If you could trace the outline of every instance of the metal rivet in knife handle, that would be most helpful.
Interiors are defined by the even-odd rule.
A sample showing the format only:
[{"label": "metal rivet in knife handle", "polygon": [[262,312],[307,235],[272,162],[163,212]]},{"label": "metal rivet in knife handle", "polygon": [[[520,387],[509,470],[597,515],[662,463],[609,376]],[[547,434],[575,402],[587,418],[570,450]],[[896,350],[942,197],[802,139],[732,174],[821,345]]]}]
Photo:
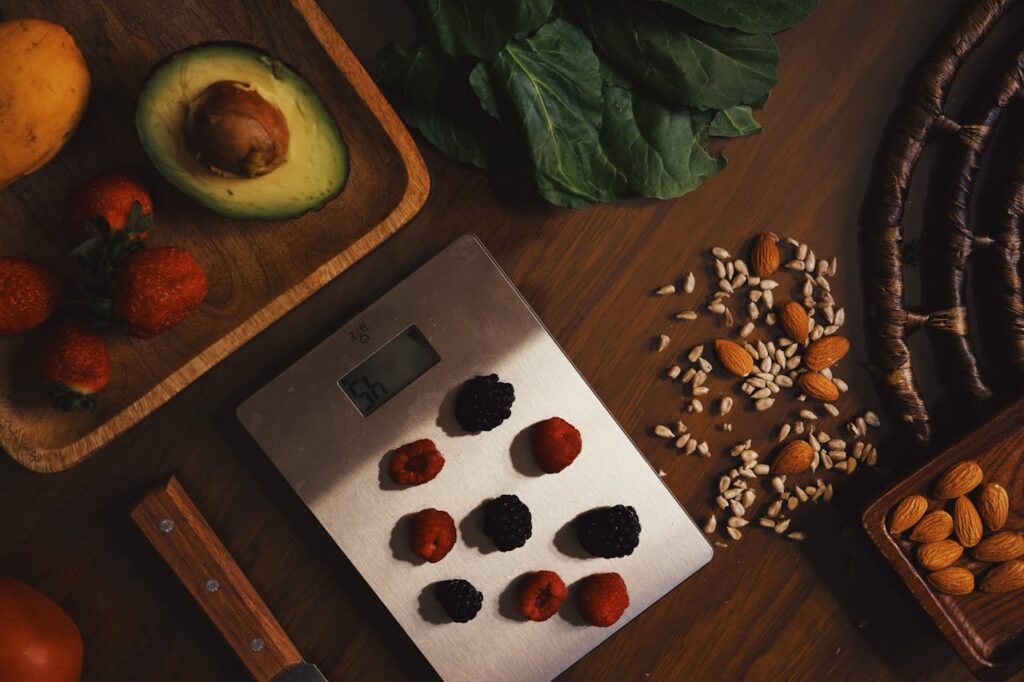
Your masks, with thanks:
[{"label": "metal rivet in knife handle", "polygon": [[[301,655],[176,479],[172,477],[167,483],[146,494],[131,512],[132,518],[198,603],[257,681],[270,682],[279,676],[298,667],[316,669],[304,664]],[[218,588],[212,593],[207,590],[211,576],[217,576]],[[263,646],[254,646],[257,641]]]}]

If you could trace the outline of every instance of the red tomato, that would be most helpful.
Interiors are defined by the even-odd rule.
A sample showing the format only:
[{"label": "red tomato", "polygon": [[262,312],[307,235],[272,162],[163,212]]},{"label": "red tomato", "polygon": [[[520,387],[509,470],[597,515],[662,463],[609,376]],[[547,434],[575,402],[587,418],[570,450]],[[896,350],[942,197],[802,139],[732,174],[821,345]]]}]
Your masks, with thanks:
[{"label": "red tomato", "polygon": [[9,578],[0,577],[0,682],[80,682],[83,656],[83,644],[79,630],[68,614],[49,598],[31,587]]}]

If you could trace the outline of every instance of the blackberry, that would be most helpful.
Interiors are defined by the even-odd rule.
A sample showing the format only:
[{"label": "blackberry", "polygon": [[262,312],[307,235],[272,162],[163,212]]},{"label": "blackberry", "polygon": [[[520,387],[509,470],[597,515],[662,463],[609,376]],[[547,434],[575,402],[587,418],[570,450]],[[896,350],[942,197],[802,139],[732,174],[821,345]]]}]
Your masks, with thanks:
[{"label": "blackberry", "polygon": [[434,595],[452,621],[460,623],[464,623],[474,619],[482,607],[483,597],[482,593],[469,582],[463,579],[453,579],[440,582],[436,585]]},{"label": "blackberry", "polygon": [[517,496],[505,494],[486,503],[484,518],[484,532],[501,552],[507,552],[523,546],[532,534],[532,516],[530,510]]},{"label": "blackberry", "polygon": [[615,505],[617,506],[597,508],[580,515],[574,522],[579,542],[583,549],[595,556],[606,558],[615,558],[630,555],[638,545],[641,527],[636,511],[632,506]]},{"label": "blackberry", "polygon": [[496,373],[485,376],[478,376],[466,381],[457,396],[455,410],[456,417],[464,430],[472,433],[491,430],[499,425],[511,415],[511,407],[515,399],[514,390],[512,384],[500,382]]}]

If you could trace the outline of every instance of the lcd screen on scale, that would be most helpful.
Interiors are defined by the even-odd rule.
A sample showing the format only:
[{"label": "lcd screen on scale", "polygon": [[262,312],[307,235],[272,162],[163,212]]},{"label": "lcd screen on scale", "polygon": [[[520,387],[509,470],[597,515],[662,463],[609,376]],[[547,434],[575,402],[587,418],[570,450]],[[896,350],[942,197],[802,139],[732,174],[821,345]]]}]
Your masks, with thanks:
[{"label": "lcd screen on scale", "polygon": [[440,356],[414,324],[405,330],[338,381],[341,388],[365,418],[440,361]]}]

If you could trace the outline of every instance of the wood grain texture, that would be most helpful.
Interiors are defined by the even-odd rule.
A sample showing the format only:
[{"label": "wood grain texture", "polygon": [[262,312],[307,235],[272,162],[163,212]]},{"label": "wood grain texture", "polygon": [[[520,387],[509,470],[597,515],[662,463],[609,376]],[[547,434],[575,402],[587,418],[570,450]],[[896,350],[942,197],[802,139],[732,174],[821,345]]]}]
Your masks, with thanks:
[{"label": "wood grain texture", "polygon": [[[716,431],[709,415],[686,420],[714,449],[712,459],[682,458],[650,433],[651,426],[676,415],[682,402],[678,387],[662,378],[667,359],[715,336],[719,329],[709,318],[686,324],[669,319],[683,300],[651,297],[653,288],[690,270],[706,279],[705,250],[715,245],[737,250],[756,231],[773,230],[812,242],[819,254],[841,258],[833,289],[846,308],[852,349],[839,368],[854,393],[841,403],[844,412],[878,403],[865,361],[858,253],[858,219],[876,150],[910,71],[962,3],[958,0],[826,0],[804,23],[780,36],[780,82],[762,114],[763,134],[727,143],[730,167],[692,194],[673,202],[633,201],[575,212],[546,208],[519,185],[450,163],[423,146],[434,188],[425,208],[410,226],[211,370],[138,426],[74,470],[40,477],[0,457],[0,573],[29,582],[57,599],[79,623],[86,641],[85,681],[129,680],[142,661],[152,682],[245,680],[245,671],[125,514],[141,492],[173,473],[178,477],[304,656],[333,680],[431,680],[430,669],[370,590],[233,417],[238,404],[460,234],[478,234],[589,382],[687,509],[698,519],[710,511],[713,484],[730,463],[720,450],[748,434],[762,453],[771,451],[770,429],[793,409],[788,403],[762,415],[734,408],[732,435]],[[800,519],[810,537],[802,544],[784,542],[753,529],[716,555],[712,563],[569,670],[564,680],[971,680],[967,669],[860,527],[864,504],[888,484],[882,477],[854,475],[837,482],[835,502]],[[389,40],[411,38],[413,21],[402,0],[327,0],[323,7],[364,63]],[[936,432],[963,430],[966,416],[937,401],[939,368],[910,339],[922,390],[934,409]],[[917,467],[896,446],[882,444],[880,462],[897,470]],[[913,238],[926,187],[913,186],[906,225]],[[1015,42],[1024,26],[1018,14],[992,39]],[[664,331],[672,337],[671,349],[661,356],[650,351],[651,338]],[[245,20],[231,15],[224,20],[265,27],[259,4]],[[709,381],[716,394],[727,384],[717,375]],[[911,304],[921,297],[912,283],[906,293]],[[972,59],[965,76],[978,75]],[[919,172],[927,178],[927,154]]]},{"label": "wood grain texture", "polygon": [[[931,509],[946,507],[952,510],[952,504],[941,505],[933,496],[935,480],[957,462],[967,459],[975,460],[985,473],[984,483],[998,483],[1005,488],[1011,501],[1009,517],[1003,530],[1024,532],[1024,470],[1021,453],[1024,449],[1024,401],[1009,407],[980,430],[954,445],[924,466],[895,485],[868,508],[863,517],[864,526],[872,539],[972,671],[982,679],[1005,679],[1024,669],[1024,590],[992,595],[978,590],[966,596],[949,596],[934,590],[911,557],[917,543],[909,541],[907,532],[895,537],[887,530],[891,509],[909,494],[920,494],[931,500]],[[982,572],[990,566],[966,557],[962,564],[976,575],[976,583],[980,585]]]},{"label": "wood grain texture", "polygon": [[131,511],[132,519],[214,624],[257,682],[269,682],[282,671],[302,661],[301,655],[175,477],[149,491]]},{"label": "wood grain texture", "polygon": [[[34,471],[53,472],[73,466],[147,416],[229,354],[383,242],[419,211],[429,191],[429,177],[414,141],[314,0],[274,0],[219,2],[196,0],[176,4],[172,14],[156,2],[55,3],[42,0],[13,0],[0,7],[0,18],[41,17],[65,25],[76,39],[92,71],[94,88],[84,123],[65,150],[47,167],[0,192],[0,231],[5,253],[50,265],[71,280],[80,279],[58,230],[62,199],[85,178],[118,167],[142,169],[154,191],[156,226],[149,242],[189,247],[208,271],[211,291],[205,304],[183,324],[157,339],[142,340],[109,334],[115,374],[95,413],[61,414],[52,409],[34,370],[33,354],[38,332],[0,341],[0,441],[12,457]],[[168,54],[200,41],[233,39],[252,43],[289,63],[310,80],[337,121],[350,152],[351,174],[344,192],[321,209],[290,221],[231,221],[194,204],[149,169],[134,129],[134,99],[153,64]]]}]

